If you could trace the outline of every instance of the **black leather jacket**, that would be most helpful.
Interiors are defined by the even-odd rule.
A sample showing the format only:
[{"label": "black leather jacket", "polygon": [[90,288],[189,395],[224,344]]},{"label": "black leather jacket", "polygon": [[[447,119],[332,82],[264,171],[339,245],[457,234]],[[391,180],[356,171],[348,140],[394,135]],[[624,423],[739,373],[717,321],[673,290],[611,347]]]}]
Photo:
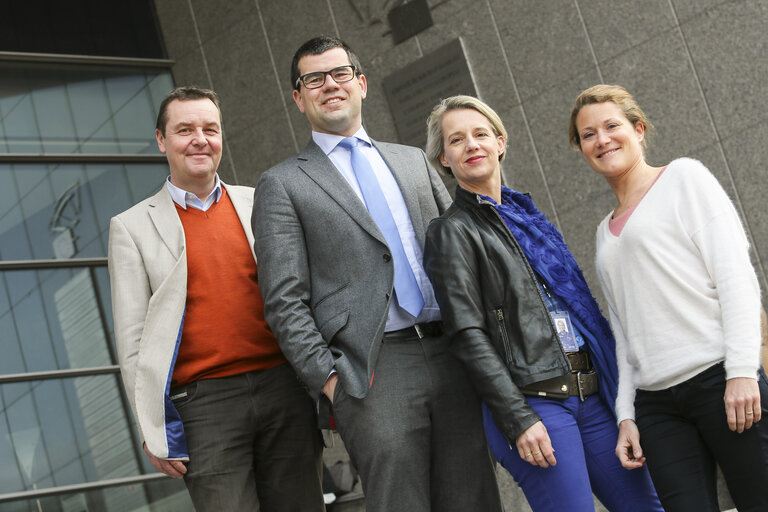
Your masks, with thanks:
[{"label": "black leather jacket", "polygon": [[444,214],[430,223],[426,237],[424,265],[433,285],[448,339],[456,356],[463,361],[481,398],[488,406],[500,431],[513,443],[520,434],[541,419],[528,404],[520,389],[538,381],[560,377],[567,385],[570,367],[561,345],[532,269],[521,248],[491,203],[458,186],[454,203]]}]

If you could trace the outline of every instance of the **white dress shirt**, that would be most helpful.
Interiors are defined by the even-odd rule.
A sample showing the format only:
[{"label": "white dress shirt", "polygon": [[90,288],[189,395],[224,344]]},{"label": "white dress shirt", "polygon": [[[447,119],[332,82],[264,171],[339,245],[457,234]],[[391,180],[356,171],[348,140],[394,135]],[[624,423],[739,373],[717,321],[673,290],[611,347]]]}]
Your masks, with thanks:
[{"label": "white dress shirt", "polygon": [[[424,299],[424,307],[417,319],[398,306],[395,300],[391,300],[385,331],[392,331],[411,326],[415,323],[421,323],[440,320],[440,313],[431,284],[422,266],[423,250],[417,239],[409,213],[399,186],[393,174],[380,154],[372,144],[370,139],[362,126],[353,136],[366,143],[358,145],[370,163],[385,197],[396,224],[405,253]],[[339,142],[346,137],[312,131],[312,136],[314,141],[331,160],[355,193],[361,202],[366,205],[351,163],[351,152],[347,149],[338,146]]]}]

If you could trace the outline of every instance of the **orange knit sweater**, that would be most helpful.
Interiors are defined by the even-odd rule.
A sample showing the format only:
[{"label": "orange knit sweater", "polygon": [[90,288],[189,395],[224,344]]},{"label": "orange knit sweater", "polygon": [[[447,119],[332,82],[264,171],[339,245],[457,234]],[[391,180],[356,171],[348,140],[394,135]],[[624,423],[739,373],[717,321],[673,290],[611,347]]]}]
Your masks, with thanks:
[{"label": "orange knit sweater", "polygon": [[229,376],[274,367],[286,361],[264,318],[264,307],[258,284],[257,267],[241,223],[226,191],[222,187],[222,198],[205,212],[192,208],[184,209],[176,205],[185,232],[188,274],[186,307],[181,341],[172,378],[172,386],[182,385],[199,379]]}]

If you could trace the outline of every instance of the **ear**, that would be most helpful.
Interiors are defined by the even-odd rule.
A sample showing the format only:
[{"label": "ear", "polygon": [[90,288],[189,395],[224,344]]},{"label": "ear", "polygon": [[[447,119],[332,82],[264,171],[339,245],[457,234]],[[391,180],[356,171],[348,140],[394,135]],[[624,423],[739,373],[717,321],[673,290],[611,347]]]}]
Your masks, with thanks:
[{"label": "ear", "polygon": [[506,147],[506,142],[503,136],[502,135],[498,135],[497,137],[497,141],[499,150],[499,155],[500,157],[503,153],[504,154]]},{"label": "ear", "polygon": [[303,106],[302,96],[298,89],[294,89],[293,92],[293,99],[299,109],[301,113],[305,113],[304,104]]},{"label": "ear", "polygon": [[439,157],[438,158],[441,164],[445,167],[450,168],[450,167],[446,159],[445,158],[444,153],[440,153]]},{"label": "ear", "polygon": [[639,121],[635,123],[635,130],[639,141],[643,141],[645,136],[645,127],[643,123]]},{"label": "ear", "polygon": [[156,129],[155,133],[158,146],[159,149],[161,153],[166,153],[166,149],[163,136],[159,129]]},{"label": "ear", "polygon": [[361,99],[365,99],[367,95],[367,80],[365,76],[366,75],[361,75],[358,79],[361,89]]}]

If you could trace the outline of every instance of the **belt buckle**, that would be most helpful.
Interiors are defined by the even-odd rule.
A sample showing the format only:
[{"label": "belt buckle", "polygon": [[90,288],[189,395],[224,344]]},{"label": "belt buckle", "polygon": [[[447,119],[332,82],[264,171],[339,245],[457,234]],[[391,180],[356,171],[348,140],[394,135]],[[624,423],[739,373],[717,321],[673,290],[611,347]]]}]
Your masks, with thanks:
[{"label": "belt buckle", "polygon": [[423,332],[419,324],[417,322],[413,327],[416,332],[419,339],[423,339],[425,337]]},{"label": "belt buckle", "polygon": [[582,383],[581,379],[582,373],[582,371],[577,371],[576,374],[577,385],[579,396],[581,402],[584,402],[585,400]]}]

